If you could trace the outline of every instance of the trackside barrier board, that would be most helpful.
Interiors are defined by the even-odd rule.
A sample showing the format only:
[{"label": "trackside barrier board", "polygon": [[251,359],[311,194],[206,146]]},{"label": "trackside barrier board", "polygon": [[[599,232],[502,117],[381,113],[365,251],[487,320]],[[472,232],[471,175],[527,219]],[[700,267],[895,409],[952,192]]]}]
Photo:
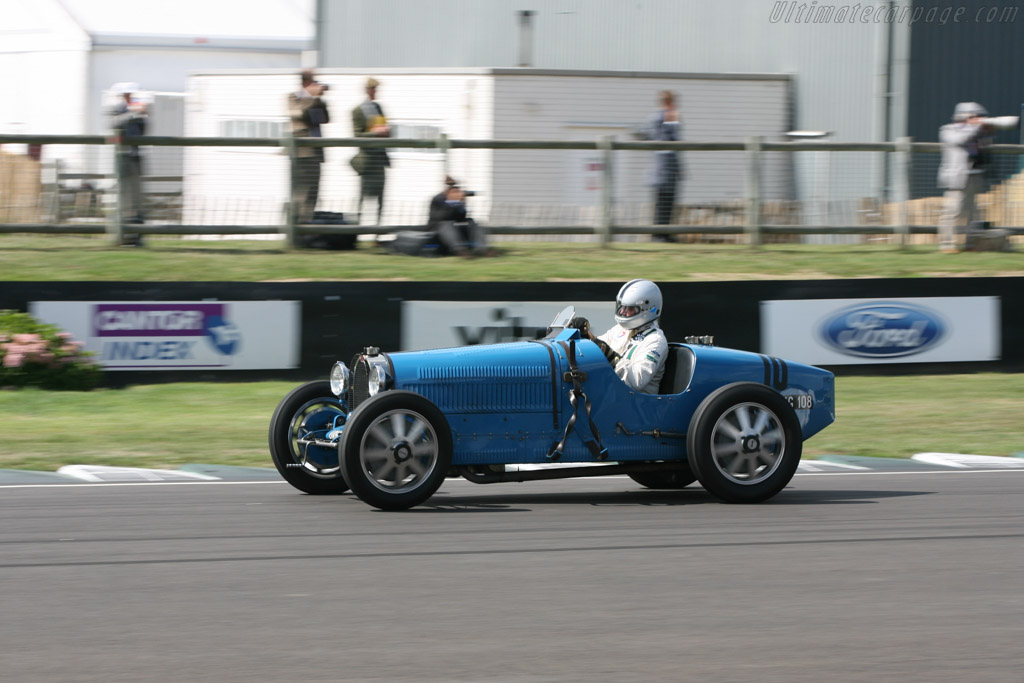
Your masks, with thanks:
[{"label": "trackside barrier board", "polygon": [[829,299],[761,301],[761,352],[816,365],[998,361],[1000,357],[1000,298],[988,296],[962,297],[929,297],[878,299]]},{"label": "trackside barrier board", "polygon": [[301,330],[301,310],[299,301],[204,301],[171,302],[117,301],[35,301],[30,303],[30,312],[39,319],[67,331],[90,352],[96,354],[96,361],[106,370],[254,370],[298,368]]}]

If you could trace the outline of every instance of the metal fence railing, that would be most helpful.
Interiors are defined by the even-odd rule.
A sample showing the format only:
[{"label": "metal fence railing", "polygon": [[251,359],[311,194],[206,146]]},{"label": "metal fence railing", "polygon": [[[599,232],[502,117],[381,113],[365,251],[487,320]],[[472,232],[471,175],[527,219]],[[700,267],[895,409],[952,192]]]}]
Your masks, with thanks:
[{"label": "metal fence railing", "polygon": [[[145,137],[122,140],[100,136],[0,135],[0,233],[66,233],[105,234],[119,242],[126,232],[163,235],[277,235],[294,245],[302,234],[381,234],[424,226],[430,198],[441,189],[445,175],[453,174],[478,193],[470,212],[496,236],[558,236],[562,239],[643,239],[656,234],[676,235],[678,239],[728,240],[753,244],[781,240],[834,241],[886,238],[905,243],[934,236],[942,197],[934,182],[941,145],[903,140],[887,143],[841,143],[818,141],[649,142],[603,138],[592,140],[367,139]],[[982,220],[1024,235],[1024,145],[994,145],[988,189],[977,198]],[[348,162],[358,148],[388,147],[392,160],[381,221],[368,201],[359,215],[359,179]],[[658,151],[681,151],[685,173],[668,223],[655,224],[653,195],[643,177]],[[345,225],[304,220],[292,207],[311,184],[307,157],[310,149],[323,149],[325,161],[317,166],[315,208],[345,215]],[[125,205],[123,157],[137,147],[142,158],[140,211]]]}]

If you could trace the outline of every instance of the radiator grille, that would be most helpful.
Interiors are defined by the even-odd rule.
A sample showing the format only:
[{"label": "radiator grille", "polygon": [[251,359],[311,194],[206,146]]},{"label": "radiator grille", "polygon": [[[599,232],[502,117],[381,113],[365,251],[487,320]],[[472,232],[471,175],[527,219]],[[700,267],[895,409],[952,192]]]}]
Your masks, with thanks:
[{"label": "radiator grille", "polygon": [[349,391],[348,398],[348,405],[351,412],[363,402],[369,398],[368,380],[369,378],[369,365],[363,357],[357,355],[352,362],[352,385]]}]

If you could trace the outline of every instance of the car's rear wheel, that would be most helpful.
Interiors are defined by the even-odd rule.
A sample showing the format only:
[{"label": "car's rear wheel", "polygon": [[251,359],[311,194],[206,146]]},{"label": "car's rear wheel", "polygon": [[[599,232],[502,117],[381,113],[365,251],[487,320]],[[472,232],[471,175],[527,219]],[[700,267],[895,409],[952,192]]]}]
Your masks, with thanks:
[{"label": "car's rear wheel", "polygon": [[706,490],[727,503],[753,503],[763,501],[775,495],[789,483],[797,468],[802,452],[802,433],[796,413],[780,394],[767,386],[753,383],[735,383],[716,390],[703,401],[692,417],[687,438],[688,458],[694,473]]},{"label": "car's rear wheel", "polygon": [[435,493],[448,473],[452,456],[452,434],[443,413],[430,401],[415,393],[404,391],[389,391],[377,395],[366,401],[350,416],[339,446],[342,472],[353,492],[366,503],[383,510],[400,510],[410,508],[426,501]]},{"label": "car's rear wheel", "polygon": [[684,463],[679,469],[667,471],[639,472],[627,475],[634,481],[647,488],[654,489],[682,489],[694,482],[696,478],[688,464]]},{"label": "car's rear wheel", "polygon": [[329,431],[345,423],[346,416],[344,405],[331,392],[328,380],[307,382],[294,389],[280,402],[271,419],[268,438],[271,455],[276,468],[285,480],[303,492],[316,495],[339,494],[349,489],[341,475],[336,448],[313,444],[314,439],[325,436]]}]

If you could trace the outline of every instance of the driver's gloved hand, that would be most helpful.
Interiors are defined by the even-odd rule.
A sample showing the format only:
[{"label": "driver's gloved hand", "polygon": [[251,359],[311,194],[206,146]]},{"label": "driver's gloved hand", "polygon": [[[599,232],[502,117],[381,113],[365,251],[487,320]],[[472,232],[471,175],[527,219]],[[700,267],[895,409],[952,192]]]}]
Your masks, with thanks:
[{"label": "driver's gloved hand", "polygon": [[570,321],[568,327],[580,330],[581,334],[584,338],[592,338],[589,321],[583,317],[577,316]]}]

